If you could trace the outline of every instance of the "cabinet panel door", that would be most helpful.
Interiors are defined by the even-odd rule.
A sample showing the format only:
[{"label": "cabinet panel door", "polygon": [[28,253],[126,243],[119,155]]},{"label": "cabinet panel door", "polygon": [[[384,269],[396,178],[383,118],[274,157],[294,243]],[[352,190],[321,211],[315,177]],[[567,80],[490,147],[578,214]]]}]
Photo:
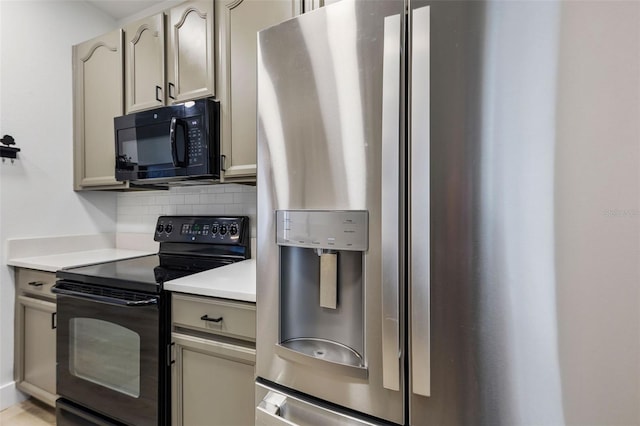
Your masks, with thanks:
[{"label": "cabinet panel door", "polygon": [[256,177],[256,136],[257,96],[256,79],[257,32],[292,17],[300,11],[300,0],[218,0],[216,4],[216,27],[220,43],[217,90],[221,105],[221,141],[222,153],[225,157],[225,166],[224,179],[229,180],[238,177]]},{"label": "cabinet panel door", "polygon": [[152,108],[164,105],[165,77],[164,65],[165,61],[164,48],[165,44],[164,37],[164,13],[155,15],[125,26],[124,30],[126,63],[125,76],[126,113]]},{"label": "cabinet panel door", "polygon": [[176,358],[172,383],[173,417],[173,426],[198,426],[202,425],[217,426],[249,425],[254,423],[254,378],[255,350],[248,348],[201,338],[173,333],[173,340],[175,344]]},{"label": "cabinet panel door", "polygon": [[20,345],[21,361],[18,376],[18,387],[23,390],[50,404],[54,404],[56,397],[56,340],[55,321],[56,303],[49,302],[29,297],[19,296],[17,300],[18,316],[18,323],[21,327],[18,331],[19,335],[17,341]]},{"label": "cabinet panel door", "polygon": [[74,96],[74,189],[95,189],[102,186],[106,189],[124,187],[126,183],[115,181],[115,150],[113,117],[123,115],[123,64],[122,31],[118,29],[109,33],[75,46],[73,50]]},{"label": "cabinet panel door", "polygon": [[213,0],[208,1],[190,1],[170,9],[169,14],[167,60],[168,100],[173,103],[208,96],[213,96],[215,92],[215,65],[214,54],[215,50],[214,27],[214,11]]}]

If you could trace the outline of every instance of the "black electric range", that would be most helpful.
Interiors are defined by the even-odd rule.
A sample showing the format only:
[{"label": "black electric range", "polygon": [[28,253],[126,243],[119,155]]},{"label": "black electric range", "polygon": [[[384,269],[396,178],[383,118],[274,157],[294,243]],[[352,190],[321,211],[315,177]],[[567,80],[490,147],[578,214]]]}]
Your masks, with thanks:
[{"label": "black electric range", "polygon": [[250,258],[250,227],[248,217],[194,216],[161,216],[157,222],[154,239],[161,243],[157,254],[61,270],[57,272],[58,280],[52,291],[58,294],[57,365],[57,391],[60,396],[56,409],[57,425],[97,424],[102,425],[168,425],[170,421],[170,361],[167,354],[170,350],[170,297],[163,289],[164,282]]}]

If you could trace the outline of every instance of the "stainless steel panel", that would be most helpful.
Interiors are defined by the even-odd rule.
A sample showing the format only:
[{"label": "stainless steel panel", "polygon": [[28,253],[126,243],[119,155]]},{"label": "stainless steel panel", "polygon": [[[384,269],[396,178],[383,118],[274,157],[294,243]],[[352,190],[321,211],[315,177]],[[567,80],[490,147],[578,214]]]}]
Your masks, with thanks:
[{"label": "stainless steel panel", "polygon": [[430,396],[430,372],[431,368],[430,349],[431,330],[430,307],[431,303],[430,296],[430,244],[431,240],[430,229],[430,109],[429,77],[430,69],[429,55],[430,37],[430,6],[425,6],[411,11],[411,51],[410,132],[409,137],[410,159],[410,250],[409,269],[411,337],[411,389],[413,393],[425,396]]},{"label": "stainless steel panel", "polygon": [[[359,2],[344,0],[260,32],[258,38],[258,146],[257,305],[258,325],[256,369],[258,376],[330,402],[397,423],[403,423],[403,394],[383,388],[382,339],[381,233],[382,129],[384,26],[386,16],[403,15],[404,2],[392,0]],[[278,313],[282,297],[279,282],[280,248],[276,243],[276,210],[368,210],[368,249],[362,253],[362,311],[364,335],[364,361],[369,372],[366,379],[333,374],[282,358],[275,353],[276,344],[280,343]]]},{"label": "stainless steel panel", "polygon": [[400,72],[401,34],[402,24],[400,15],[385,17],[384,30],[383,85],[382,137],[382,179],[381,186],[382,208],[381,212],[382,234],[382,261],[381,265],[382,287],[382,301],[383,387],[399,392],[401,383],[400,346],[400,238],[400,140]]},{"label": "stainless steel panel", "polygon": [[320,248],[339,250],[347,250],[366,251],[368,247],[368,213],[364,211],[296,211],[290,210],[286,211],[278,210],[276,214],[276,238],[278,244],[301,247]]}]

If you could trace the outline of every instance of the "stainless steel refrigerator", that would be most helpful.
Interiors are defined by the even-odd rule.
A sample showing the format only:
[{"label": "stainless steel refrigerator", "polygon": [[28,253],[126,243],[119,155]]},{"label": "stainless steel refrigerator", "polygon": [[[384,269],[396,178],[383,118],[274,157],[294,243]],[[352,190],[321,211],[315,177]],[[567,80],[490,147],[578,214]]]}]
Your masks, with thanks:
[{"label": "stainless steel refrigerator", "polygon": [[[256,423],[260,425],[393,424],[429,425],[478,424],[564,424],[563,405],[590,399],[563,392],[562,378],[568,378],[566,351],[556,315],[580,315],[580,310],[556,311],[554,275],[553,150],[525,114],[513,115],[511,123],[497,120],[510,111],[490,109],[493,96],[510,96],[516,109],[522,104],[536,106],[548,92],[555,103],[553,88],[542,83],[556,71],[536,64],[559,56],[554,48],[559,2],[509,2],[398,0],[344,0],[258,32],[258,158]],[[520,50],[509,46],[499,29],[512,27],[522,25],[536,62],[519,64]],[[528,66],[537,71],[521,81],[532,89],[522,90],[508,78]],[[630,401],[637,396],[637,380],[629,382]],[[515,55],[504,60],[501,42]],[[575,373],[574,385],[590,374]],[[632,404],[624,404],[626,412],[635,412]],[[519,20],[511,20],[516,6]],[[506,71],[496,68],[503,60]],[[524,132],[509,133],[514,126]],[[536,31],[527,31],[533,21]]]}]

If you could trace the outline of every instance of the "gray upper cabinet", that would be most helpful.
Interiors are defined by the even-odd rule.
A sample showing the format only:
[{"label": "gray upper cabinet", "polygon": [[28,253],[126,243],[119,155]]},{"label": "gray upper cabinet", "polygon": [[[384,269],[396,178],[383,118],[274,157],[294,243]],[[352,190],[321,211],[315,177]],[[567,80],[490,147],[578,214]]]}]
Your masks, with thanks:
[{"label": "gray upper cabinet", "polygon": [[188,1],[173,8],[168,11],[167,58],[167,96],[170,103],[187,101],[192,99],[215,95],[215,58],[214,15],[214,1]]},{"label": "gray upper cabinet", "polygon": [[93,189],[115,189],[127,187],[127,183],[119,182],[115,180],[115,155],[113,118],[123,114],[123,65],[122,30],[119,29],[75,46],[72,51],[74,94],[74,190]]},{"label": "gray upper cabinet", "polygon": [[125,48],[125,61],[126,65],[125,76],[125,84],[126,113],[158,107],[165,104],[165,45],[164,14],[161,13],[124,26]]},{"label": "gray upper cabinet", "polygon": [[257,96],[256,79],[257,32],[301,13],[301,0],[217,0],[216,5],[216,26],[219,42],[219,51],[217,57],[217,96],[221,105],[221,151],[223,156],[223,181],[248,181],[255,180],[256,170],[256,136]]},{"label": "gray upper cabinet", "polygon": [[164,12],[125,26],[126,80],[126,109],[127,113],[214,95],[215,91],[215,66],[214,1],[188,1],[166,11],[166,28]]}]

